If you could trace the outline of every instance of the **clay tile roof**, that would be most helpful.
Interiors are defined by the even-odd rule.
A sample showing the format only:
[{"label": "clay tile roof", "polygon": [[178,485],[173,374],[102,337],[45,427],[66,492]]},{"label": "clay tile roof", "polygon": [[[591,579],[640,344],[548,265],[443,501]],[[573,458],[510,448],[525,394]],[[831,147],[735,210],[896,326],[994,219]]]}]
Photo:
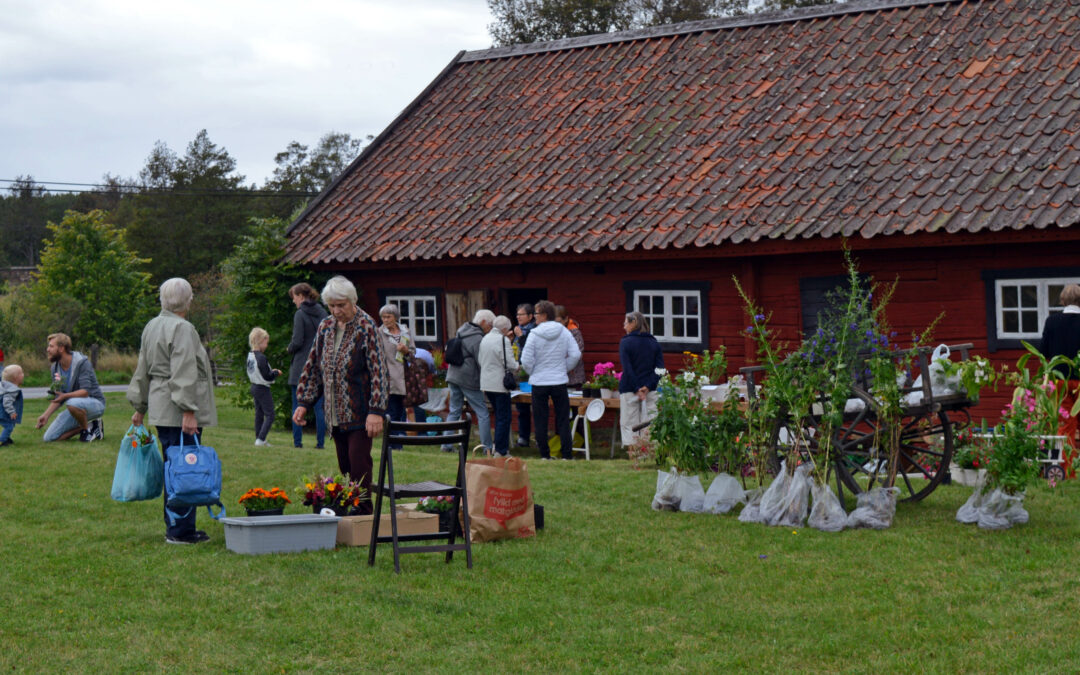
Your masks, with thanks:
[{"label": "clay tile roof", "polygon": [[857,0],[843,4],[461,53],[289,228],[288,259],[321,264],[705,247],[778,239],[903,236],[923,232],[968,232],[1075,226],[1080,214],[1080,0]]}]

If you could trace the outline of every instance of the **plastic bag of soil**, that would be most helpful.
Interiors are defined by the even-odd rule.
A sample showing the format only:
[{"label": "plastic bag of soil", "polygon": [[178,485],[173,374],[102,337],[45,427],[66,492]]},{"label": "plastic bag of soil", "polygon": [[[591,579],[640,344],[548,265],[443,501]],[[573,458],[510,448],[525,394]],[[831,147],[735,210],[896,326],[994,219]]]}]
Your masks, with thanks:
[{"label": "plastic bag of soil", "polygon": [[738,516],[739,522],[748,522],[761,523],[760,505],[763,494],[762,488],[756,488],[747,492],[747,502]]},{"label": "plastic bag of soil", "polygon": [[956,520],[962,523],[969,524],[973,524],[978,522],[980,509],[987,495],[983,493],[982,486],[978,484],[969,499],[958,509],[956,516]]},{"label": "plastic bag of soil", "polygon": [[678,475],[674,471],[670,473],[658,470],[657,483],[656,492],[652,501],[652,509],[674,511],[678,510],[679,504],[679,497],[677,491],[677,481]]},{"label": "plastic bag of soil", "polygon": [[778,473],[763,495],[760,504],[760,522],[771,525],[777,523],[782,516],[785,508],[788,489],[792,478],[786,470],[786,462],[782,461]]},{"label": "plastic bag of soil", "polygon": [[815,482],[811,485],[812,506],[807,523],[812,528],[828,532],[838,532],[846,527],[848,517],[834,492],[828,484],[819,485]]},{"label": "plastic bag of soil", "polygon": [[894,487],[888,488],[877,487],[858,495],[856,507],[849,515],[847,521],[847,527],[856,528],[885,529],[890,527],[894,516],[899,488]]},{"label": "plastic bag of soil", "polygon": [[652,505],[653,510],[701,512],[703,505],[705,493],[698,476],[681,474],[673,466],[670,472],[658,471],[657,486]]},{"label": "plastic bag of soil", "polygon": [[698,513],[702,512],[705,498],[705,492],[700,479],[698,475],[683,475],[679,474],[676,483],[676,489],[679,500],[679,504],[678,508],[680,511]]},{"label": "plastic bag of soil", "polygon": [[984,500],[979,510],[978,527],[985,529],[1001,530],[1010,528],[1013,524],[1022,524],[1028,522],[1029,516],[1022,504],[1025,495],[1009,495],[996,488]]},{"label": "plastic bag of soil", "polygon": [[742,503],[745,499],[745,492],[737,479],[726,473],[720,473],[714,480],[705,494],[703,507],[704,513],[725,514],[732,510],[736,504]]},{"label": "plastic bag of soil", "polygon": [[769,524],[781,526],[798,528],[804,526],[808,513],[811,482],[810,473],[813,466],[807,462],[796,467],[794,474],[791,478],[779,518]]}]

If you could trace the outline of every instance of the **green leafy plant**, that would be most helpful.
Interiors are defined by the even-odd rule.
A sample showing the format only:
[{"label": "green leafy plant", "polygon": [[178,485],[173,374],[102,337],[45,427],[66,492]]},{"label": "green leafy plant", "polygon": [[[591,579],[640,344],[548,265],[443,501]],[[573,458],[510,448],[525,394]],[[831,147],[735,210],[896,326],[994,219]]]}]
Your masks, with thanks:
[{"label": "green leafy plant", "polygon": [[442,495],[440,496],[426,496],[419,499],[417,506],[417,510],[428,513],[436,513],[449,512],[454,508],[453,497],[448,495]]},{"label": "green leafy plant", "polygon": [[683,473],[706,473],[714,471],[739,474],[747,461],[746,444],[740,437],[745,430],[745,423],[740,413],[737,389],[733,389],[722,406],[716,406],[711,399],[703,396],[701,387],[710,383],[710,371],[723,372],[727,369],[724,351],[722,347],[710,355],[708,365],[698,373],[696,367],[702,367],[700,358],[687,359],[688,368],[674,378],[665,372],[662,376],[659,389],[658,414],[650,426],[649,436],[658,466],[673,466]]}]

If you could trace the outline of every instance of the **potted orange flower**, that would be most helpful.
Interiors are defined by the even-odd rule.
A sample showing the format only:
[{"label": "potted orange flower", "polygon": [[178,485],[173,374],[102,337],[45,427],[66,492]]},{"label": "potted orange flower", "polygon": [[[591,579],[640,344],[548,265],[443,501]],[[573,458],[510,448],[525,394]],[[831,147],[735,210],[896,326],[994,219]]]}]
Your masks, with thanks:
[{"label": "potted orange flower", "polygon": [[238,501],[246,510],[248,516],[263,516],[282,515],[286,504],[292,503],[285,491],[278,487],[274,487],[269,490],[257,487],[247,491]]}]

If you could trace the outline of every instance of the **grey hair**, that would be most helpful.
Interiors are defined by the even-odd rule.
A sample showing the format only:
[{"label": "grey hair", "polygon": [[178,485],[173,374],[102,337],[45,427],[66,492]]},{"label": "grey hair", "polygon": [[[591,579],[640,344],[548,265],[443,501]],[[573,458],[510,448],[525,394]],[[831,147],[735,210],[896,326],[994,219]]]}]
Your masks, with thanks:
[{"label": "grey hair", "polygon": [[189,309],[193,298],[193,292],[190,283],[184,278],[175,277],[167,280],[161,284],[159,292],[161,308],[174,313],[183,313]]},{"label": "grey hair", "polygon": [[493,328],[501,334],[504,334],[510,330],[512,324],[510,319],[504,315],[498,315],[493,322]]},{"label": "grey hair", "polygon": [[1080,304],[1080,285],[1074,284],[1068,284],[1063,289],[1060,295],[1060,303],[1064,306]]},{"label": "grey hair", "polygon": [[322,291],[321,295],[324,303],[346,300],[356,303],[358,298],[356,288],[353,283],[343,276],[338,275],[331,278],[326,284]]},{"label": "grey hair", "polygon": [[495,317],[494,313],[490,310],[486,309],[481,309],[476,312],[472,322],[479,325],[481,322],[485,322],[490,325],[494,323]]},{"label": "grey hair", "polygon": [[388,314],[392,314],[396,320],[400,320],[400,311],[397,305],[391,303],[383,306],[379,309],[379,315]]},{"label": "grey hair", "polygon": [[647,318],[639,311],[626,312],[625,320],[634,324],[636,329],[637,330],[643,332],[649,332],[649,326]]}]

